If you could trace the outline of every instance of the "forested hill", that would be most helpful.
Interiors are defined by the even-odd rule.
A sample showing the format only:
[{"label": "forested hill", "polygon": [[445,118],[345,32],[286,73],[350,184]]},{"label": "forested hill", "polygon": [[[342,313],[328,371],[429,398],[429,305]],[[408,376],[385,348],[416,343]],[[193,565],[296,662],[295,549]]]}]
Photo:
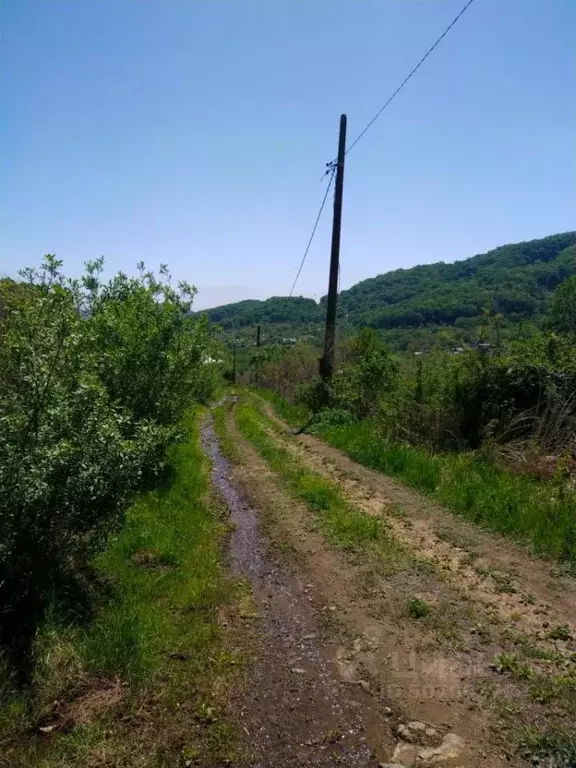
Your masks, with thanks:
[{"label": "forested hill", "polygon": [[545,311],[549,294],[567,277],[576,272],[576,232],[569,232],[531,241],[503,246],[483,254],[449,264],[443,262],[396,270],[361,282],[341,294],[341,308],[356,325],[369,325],[380,328],[411,327],[432,324],[454,324],[460,318],[478,317],[485,308],[507,316],[520,314],[525,317],[532,317]]},{"label": "forested hill", "polygon": [[[388,331],[445,326],[470,327],[486,308],[495,313],[502,313],[507,320],[536,319],[546,311],[550,295],[565,278],[576,273],[576,232],[572,231],[526,242],[503,246],[483,254],[449,264],[443,262],[392,271],[363,281],[340,293],[339,315],[350,328],[365,325]],[[250,300],[218,307],[207,311],[210,318],[228,330],[247,328],[258,323],[272,325],[314,326],[321,322],[324,314],[323,307],[310,299],[296,297],[287,302],[284,297],[274,297],[264,301]]]},{"label": "forested hill", "polygon": [[312,299],[301,297],[292,297],[288,301],[287,297],[272,297],[266,300],[246,300],[206,310],[210,320],[221,325],[226,329],[240,328],[257,324],[282,324],[291,323],[300,325],[321,320],[323,313],[320,305]]}]

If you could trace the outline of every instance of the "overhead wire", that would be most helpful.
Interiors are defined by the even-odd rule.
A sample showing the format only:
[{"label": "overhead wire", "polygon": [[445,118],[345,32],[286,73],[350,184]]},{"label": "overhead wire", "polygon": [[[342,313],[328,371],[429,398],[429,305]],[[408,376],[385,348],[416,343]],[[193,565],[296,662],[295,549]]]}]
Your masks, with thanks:
[{"label": "overhead wire", "polygon": [[399,93],[416,73],[432,53],[472,4],[475,0],[469,0],[466,4],[422,57],[415,66],[378,111],[347,149],[346,154],[350,152],[363,137]]},{"label": "overhead wire", "polygon": [[329,168],[325,175],[329,175],[327,186],[314,224],[297,272],[288,296],[284,305],[284,310],[291,299],[311,247],[323,210],[333,181],[336,169],[335,166]]},{"label": "overhead wire", "polygon": [[[435,41],[383,105],[348,147],[345,152],[346,156],[354,148],[385,110],[411,79],[472,4],[475,0],[469,0]],[[325,175],[329,175],[328,184],[309,239],[289,294],[284,305],[284,310],[291,299],[309,252],[335,175],[337,164],[334,160],[326,164],[327,168]]]}]

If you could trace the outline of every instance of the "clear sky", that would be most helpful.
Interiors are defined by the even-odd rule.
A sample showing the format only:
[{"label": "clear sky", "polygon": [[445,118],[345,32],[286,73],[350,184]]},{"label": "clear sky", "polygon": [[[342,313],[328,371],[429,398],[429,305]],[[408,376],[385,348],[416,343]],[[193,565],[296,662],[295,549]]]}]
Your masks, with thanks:
[{"label": "clear sky", "polygon": [[[64,260],[68,273],[78,275],[85,260],[104,254],[109,270],[133,271],[138,259],[152,266],[166,261],[176,276],[199,286],[198,307],[288,292],[321,199],[323,165],[335,156],[340,112],[347,112],[351,141],[462,6],[465,0],[5,0],[0,6],[1,48],[0,273],[11,274],[51,251]],[[342,287],[391,269],[427,262],[465,258],[499,245],[575,228],[576,203],[575,146],[576,131],[575,0],[476,0],[428,61],[347,158],[341,274]],[[319,297],[326,292],[331,208],[330,204],[295,293]]]}]

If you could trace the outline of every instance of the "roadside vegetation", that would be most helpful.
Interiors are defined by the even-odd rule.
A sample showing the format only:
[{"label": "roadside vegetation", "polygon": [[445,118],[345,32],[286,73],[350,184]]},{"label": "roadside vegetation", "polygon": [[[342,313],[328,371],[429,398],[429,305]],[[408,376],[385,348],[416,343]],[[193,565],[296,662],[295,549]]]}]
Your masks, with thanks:
[{"label": "roadside vegetation", "polygon": [[25,270],[20,281],[0,281],[0,518],[3,534],[0,546],[0,750],[6,765],[124,765],[129,761],[158,766],[189,758],[210,766],[233,755],[235,741],[220,711],[228,680],[239,661],[220,635],[217,612],[233,592],[222,574],[220,548],[226,529],[209,489],[207,469],[199,448],[194,404],[207,401],[220,383],[222,350],[207,322],[189,317],[194,288],[183,283],[174,288],[165,266],[158,277],[141,268],[137,279],[120,274],[104,283],[101,261],[90,263],[82,280],[66,280],[59,261],[50,255],[39,270]]},{"label": "roadside vegetation", "polygon": [[500,336],[501,318],[486,314],[482,321],[482,343],[457,350],[440,340],[428,354],[417,354],[408,359],[393,356],[373,329],[365,329],[340,343],[337,356],[338,369],[328,392],[317,377],[318,349],[301,344],[289,349],[264,348],[256,354],[247,378],[260,385],[260,394],[270,400],[282,417],[317,434],[361,463],[385,472],[430,495],[461,516],[532,546],[534,552],[576,565],[576,362],[575,349],[576,277],[571,277],[558,288],[543,330],[534,331],[529,339],[505,343]]}]

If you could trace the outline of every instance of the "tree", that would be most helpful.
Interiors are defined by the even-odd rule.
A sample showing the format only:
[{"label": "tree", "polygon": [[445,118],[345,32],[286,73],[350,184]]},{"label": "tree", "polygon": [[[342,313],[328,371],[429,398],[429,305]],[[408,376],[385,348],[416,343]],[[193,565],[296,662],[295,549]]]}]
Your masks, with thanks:
[{"label": "tree", "polygon": [[563,333],[576,333],[576,275],[564,281],[557,289],[555,293],[552,306],[550,323],[552,328],[557,331]]}]

